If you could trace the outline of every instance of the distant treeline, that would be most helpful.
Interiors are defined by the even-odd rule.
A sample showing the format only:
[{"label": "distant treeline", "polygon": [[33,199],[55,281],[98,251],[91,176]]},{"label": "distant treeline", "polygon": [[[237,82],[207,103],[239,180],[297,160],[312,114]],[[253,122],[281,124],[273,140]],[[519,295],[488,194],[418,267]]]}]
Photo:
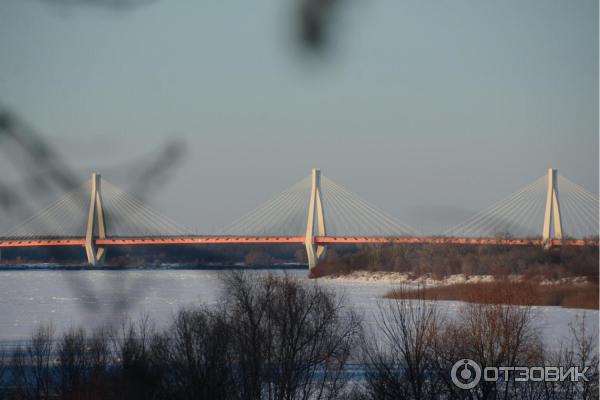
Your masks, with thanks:
[{"label": "distant treeline", "polygon": [[[293,262],[306,263],[306,257],[304,246],[290,244],[268,245],[259,244],[249,245],[157,245],[113,246],[107,250],[106,264],[110,266],[140,266],[155,263],[181,263],[193,266],[218,265],[232,265],[236,263],[243,263],[251,265],[262,265],[266,266],[279,263]],[[2,256],[0,260],[0,265],[5,264],[31,263],[42,262],[61,263],[69,265],[83,265],[86,261],[85,250],[81,247],[68,247],[49,246],[45,247],[17,248],[2,249]]]},{"label": "distant treeline", "polygon": [[[382,302],[374,311],[370,324],[340,297],[318,285],[305,284],[288,276],[252,275],[236,272],[225,276],[223,300],[216,306],[181,309],[167,328],[156,328],[148,318],[91,332],[73,328],[58,336],[50,325],[42,325],[33,333],[30,342],[0,356],[0,398],[30,400],[52,399],[121,400],[163,399],[280,400],[342,399],[359,400],[436,399],[598,399],[598,353],[596,332],[591,332],[582,317],[571,326],[572,339],[557,349],[548,348],[541,339],[530,307],[489,304],[463,304],[452,317],[447,315],[418,291],[414,300],[395,299]],[[451,380],[451,371],[455,362],[468,358],[483,366],[519,366],[586,367],[586,379],[575,382],[540,381],[518,382],[513,380],[483,381],[470,390],[459,389]]]},{"label": "distant treeline", "polygon": [[530,278],[555,279],[572,276],[587,276],[591,282],[598,282],[599,264],[599,256],[598,247],[558,247],[546,250],[538,246],[459,245],[445,244],[427,244],[419,245],[397,244],[388,244],[384,245],[361,245],[353,251],[338,251],[331,249],[314,273],[317,276],[349,273],[356,270],[391,271],[410,274],[416,277],[430,273],[435,279],[455,274],[504,276],[514,274],[520,274]]},{"label": "distant treeline", "polygon": [[[435,278],[462,273],[468,275],[497,275],[522,274],[529,277],[539,277],[553,279],[570,276],[587,276],[593,281],[598,281],[599,263],[598,247],[561,247],[545,250],[538,246],[458,245],[448,244],[370,244],[366,245],[329,245],[325,257],[314,272],[315,276],[349,273],[356,270],[389,271],[400,272],[419,276],[430,274]],[[238,264],[267,266],[284,263],[307,264],[304,246],[291,244],[262,245],[241,245],[121,246],[108,249],[106,264],[110,266],[141,266],[156,263],[182,263],[189,266],[228,265]],[[0,264],[32,262],[52,262],[81,265],[85,263],[84,248],[68,248],[46,247],[47,248],[3,249]]]}]

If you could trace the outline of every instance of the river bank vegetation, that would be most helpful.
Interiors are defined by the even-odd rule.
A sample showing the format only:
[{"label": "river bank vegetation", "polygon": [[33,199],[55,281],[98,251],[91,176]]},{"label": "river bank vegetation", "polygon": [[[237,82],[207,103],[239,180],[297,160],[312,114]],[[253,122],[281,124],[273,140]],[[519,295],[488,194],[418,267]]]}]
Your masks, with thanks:
[{"label": "river bank vegetation", "polygon": [[325,258],[314,272],[314,276],[324,276],[334,274],[346,274],[357,270],[372,271],[387,271],[404,273],[417,277],[429,274],[436,280],[455,274],[474,275],[489,275],[499,277],[514,275],[521,275],[530,279],[547,279],[554,280],[566,277],[589,277],[590,281],[598,282],[599,264],[598,247],[561,247],[545,250],[538,246],[469,245],[435,244],[420,245],[404,244],[388,244],[384,245],[364,245],[354,248],[330,249]]},{"label": "river bank vegetation", "polygon": [[411,299],[423,297],[429,300],[445,300],[462,301],[471,303],[525,305],[530,306],[558,306],[567,308],[598,309],[599,288],[597,283],[587,282],[582,283],[562,282],[542,284],[532,281],[516,281],[508,279],[498,280],[500,281],[463,283],[427,287],[423,287],[417,290],[393,290],[385,296],[390,299]]},{"label": "river bank vegetation", "polygon": [[[304,284],[288,276],[254,275],[232,272],[223,279],[223,297],[216,305],[181,309],[167,327],[157,328],[148,317],[89,332],[76,327],[58,335],[51,325],[41,325],[32,335],[31,340],[0,357],[0,397],[8,399],[289,399],[478,399],[524,398],[531,399],[590,399],[598,397],[598,353],[596,332],[590,332],[582,316],[570,327],[572,339],[557,348],[546,346],[535,326],[531,308],[512,305],[507,301],[491,304],[464,303],[453,316],[448,315],[422,290],[412,291],[412,301],[401,295],[381,302],[371,315],[361,315],[340,297],[317,284]],[[587,381],[546,382],[484,381],[471,390],[458,389],[451,381],[450,372],[454,363],[468,357],[483,366],[587,366]]]},{"label": "river bank vegetation", "polygon": [[[331,245],[317,268],[311,272],[314,277],[349,274],[356,271],[389,272],[403,273],[412,278],[427,276],[439,280],[452,275],[462,274],[468,277],[486,275],[500,277],[519,275],[527,279],[540,280],[557,280],[567,277],[585,277],[591,282],[598,282],[599,256],[598,247],[561,247],[545,250],[538,246],[461,245],[443,244],[370,244],[366,245]],[[110,249],[107,254],[106,266],[115,268],[142,267],[154,267],[168,264],[192,268],[199,267],[242,266],[270,266],[288,264],[307,265],[306,252],[303,246],[291,244],[272,245],[238,245],[126,246]],[[29,263],[50,262],[65,266],[84,266],[85,254],[83,248],[62,249],[57,247],[23,249],[3,249],[0,265],[6,267]]]}]

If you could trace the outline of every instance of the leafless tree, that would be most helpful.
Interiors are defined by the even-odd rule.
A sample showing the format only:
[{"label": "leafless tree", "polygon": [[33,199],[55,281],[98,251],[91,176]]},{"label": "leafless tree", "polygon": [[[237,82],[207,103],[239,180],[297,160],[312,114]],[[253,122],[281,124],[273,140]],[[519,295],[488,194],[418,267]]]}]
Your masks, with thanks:
[{"label": "leafless tree", "polygon": [[572,340],[566,343],[561,344],[558,350],[548,352],[546,363],[555,366],[561,366],[567,368],[574,366],[582,368],[587,367],[585,375],[588,379],[576,382],[572,382],[568,380],[561,382],[544,382],[547,398],[566,400],[579,399],[597,399],[599,395],[598,383],[599,379],[598,366],[599,362],[598,351],[598,334],[590,331],[584,315],[577,315],[574,322],[569,324],[570,331]]},{"label": "leafless tree", "polygon": [[164,374],[159,397],[174,399],[212,399],[216,400],[229,398],[228,393],[232,390],[233,382],[231,359],[231,329],[222,312],[202,308],[200,309],[186,309],[179,311],[172,325],[154,341],[153,354],[156,359],[162,360],[167,369]]},{"label": "leafless tree", "polygon": [[160,381],[163,362],[155,364],[152,355],[152,343],[156,335],[156,331],[148,316],[144,316],[135,323],[131,321],[124,322],[119,330],[113,331],[111,335],[116,359],[115,372],[118,378],[116,382],[116,398],[129,399],[145,399],[152,398]]},{"label": "leafless tree", "polygon": [[7,358],[7,353],[4,349],[0,349],[0,386],[3,382],[3,380],[8,367]]},{"label": "leafless tree", "polygon": [[[447,389],[457,395],[461,394],[450,381],[448,372],[455,361],[466,358],[472,359],[482,367],[491,366],[523,366],[540,365],[543,361],[543,344],[534,323],[531,307],[502,304],[480,304],[468,303],[460,307],[457,318],[447,325],[438,340],[437,351],[439,376],[445,383]],[[476,388],[471,390],[470,395],[477,398],[494,399],[521,398],[524,392],[531,389],[511,379],[505,381],[501,379],[497,382],[488,382],[482,379]]]},{"label": "leafless tree", "polygon": [[52,364],[54,328],[51,324],[46,325],[40,325],[33,333],[29,344],[25,346],[19,346],[13,353],[11,363],[11,369],[18,396],[25,399],[47,399],[54,395],[55,381],[52,372]]},{"label": "leafless tree", "polygon": [[88,361],[87,363],[89,370],[87,383],[89,396],[90,399],[107,399],[110,387],[110,383],[112,379],[110,372],[111,368],[115,363],[114,355],[111,350],[110,341],[110,329],[105,327],[101,327],[94,332],[88,339],[86,344]]},{"label": "leafless tree", "polygon": [[70,399],[78,398],[84,393],[80,393],[86,388],[87,383],[88,359],[86,337],[85,330],[81,329],[71,329],[63,335],[58,346],[58,361],[57,372],[61,398]]},{"label": "leafless tree", "polygon": [[357,343],[361,330],[360,320],[356,314],[344,306],[343,299],[316,285],[307,287],[289,276],[277,277],[270,275],[253,277],[236,271],[225,278],[225,289],[227,296],[225,308],[231,325],[232,345],[235,365],[239,372],[235,374],[234,394],[237,399],[332,399],[341,395],[347,382],[344,369]]},{"label": "leafless tree", "polygon": [[[433,371],[435,355],[435,344],[444,318],[434,302],[426,300],[424,295],[413,300],[395,299],[379,303],[374,332],[364,338],[371,338],[363,344],[364,361],[368,368],[365,386],[368,397],[374,399],[423,399],[433,397],[439,390],[439,384]],[[400,286],[399,291],[411,289]]]}]

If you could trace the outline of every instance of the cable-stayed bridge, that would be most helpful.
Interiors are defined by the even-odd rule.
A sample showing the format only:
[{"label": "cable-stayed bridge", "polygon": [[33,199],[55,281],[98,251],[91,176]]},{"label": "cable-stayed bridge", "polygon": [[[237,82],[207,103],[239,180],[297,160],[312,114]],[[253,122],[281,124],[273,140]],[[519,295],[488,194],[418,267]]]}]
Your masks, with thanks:
[{"label": "cable-stayed bridge", "polygon": [[80,246],[85,248],[88,264],[93,265],[103,264],[108,249],[112,246],[143,245],[296,243],[305,245],[311,270],[323,258],[327,245],[338,243],[468,244],[477,245],[538,245],[547,248],[555,246],[598,246],[599,197],[558,174],[556,170],[549,168],[548,173],[502,200],[437,236],[419,236],[414,229],[356,195],[314,169],[309,176],[219,231],[211,234],[199,235],[173,221],[94,173],[90,180],[66,194],[49,206],[0,236],[0,248],[43,246]]}]

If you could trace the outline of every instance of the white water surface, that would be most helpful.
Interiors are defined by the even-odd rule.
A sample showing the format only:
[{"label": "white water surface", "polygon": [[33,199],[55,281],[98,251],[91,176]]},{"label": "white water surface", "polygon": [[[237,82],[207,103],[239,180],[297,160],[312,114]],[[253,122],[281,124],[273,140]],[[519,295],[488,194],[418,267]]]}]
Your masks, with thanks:
[{"label": "white water surface", "polygon": [[[0,271],[0,343],[10,345],[29,338],[33,329],[41,323],[51,322],[59,333],[71,327],[83,326],[88,330],[106,324],[118,324],[126,317],[137,318],[147,314],[159,327],[168,324],[177,310],[183,306],[206,305],[216,305],[222,295],[221,278],[226,270],[99,270],[8,270]],[[373,319],[378,303],[384,301],[382,295],[397,286],[388,282],[361,282],[330,279],[308,280],[306,270],[286,270],[287,273],[310,285],[315,284],[326,287],[345,297],[346,303],[364,315],[367,325],[373,326]],[[535,322],[542,334],[544,341],[553,347],[571,339],[569,325],[576,317],[585,315],[590,332],[598,332],[598,311],[567,309],[557,307],[534,307]],[[462,304],[461,302],[442,301],[439,308],[451,317]],[[249,274],[284,273],[278,270],[250,270]]]}]

